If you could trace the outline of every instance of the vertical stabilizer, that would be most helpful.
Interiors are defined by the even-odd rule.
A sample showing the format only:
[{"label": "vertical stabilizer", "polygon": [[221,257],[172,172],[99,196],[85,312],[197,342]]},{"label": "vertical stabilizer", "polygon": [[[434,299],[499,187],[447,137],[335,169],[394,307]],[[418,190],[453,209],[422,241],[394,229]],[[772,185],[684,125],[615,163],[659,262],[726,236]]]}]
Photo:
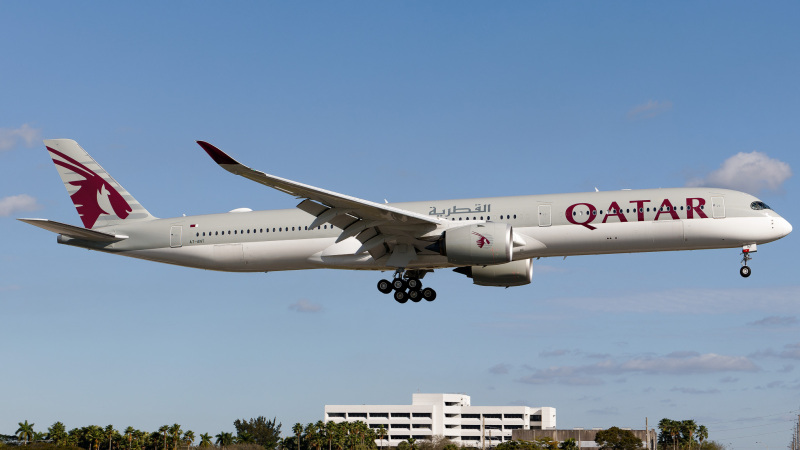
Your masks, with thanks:
[{"label": "vertical stabilizer", "polygon": [[85,228],[90,229],[113,225],[125,222],[155,219],[152,215],[93,159],[76,141],[69,139],[44,140],[45,145],[78,212]]}]

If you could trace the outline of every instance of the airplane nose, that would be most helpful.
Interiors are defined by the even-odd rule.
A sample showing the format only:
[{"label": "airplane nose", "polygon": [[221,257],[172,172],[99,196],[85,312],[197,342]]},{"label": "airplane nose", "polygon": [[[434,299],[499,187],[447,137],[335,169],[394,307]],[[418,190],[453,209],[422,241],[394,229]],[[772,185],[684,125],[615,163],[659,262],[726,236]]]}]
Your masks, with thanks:
[{"label": "airplane nose", "polygon": [[776,219],[774,226],[775,231],[779,234],[779,238],[784,237],[791,233],[792,229],[792,225],[785,219],[781,217]]}]

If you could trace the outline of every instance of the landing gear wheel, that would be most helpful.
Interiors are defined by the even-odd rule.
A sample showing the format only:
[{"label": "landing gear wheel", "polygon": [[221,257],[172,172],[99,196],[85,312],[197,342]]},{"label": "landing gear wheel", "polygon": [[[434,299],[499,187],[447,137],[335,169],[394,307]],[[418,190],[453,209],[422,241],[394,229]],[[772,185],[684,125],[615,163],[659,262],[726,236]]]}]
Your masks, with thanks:
[{"label": "landing gear wheel", "polygon": [[394,299],[399,303],[403,304],[407,302],[408,298],[407,292],[403,290],[399,290],[394,292]]},{"label": "landing gear wheel", "polygon": [[421,283],[419,279],[417,278],[409,278],[406,282],[409,289],[414,290],[421,288]]},{"label": "landing gear wheel", "polygon": [[416,303],[422,300],[423,296],[422,297],[422,292],[419,290],[414,289],[410,289],[408,292],[408,297],[411,301]]},{"label": "landing gear wheel", "polygon": [[386,294],[390,293],[393,289],[392,284],[387,280],[383,279],[378,282],[377,287],[380,292],[384,294]]},{"label": "landing gear wheel", "polygon": [[745,278],[749,277],[751,274],[751,269],[747,266],[742,266],[740,269],[740,275]]},{"label": "landing gear wheel", "polygon": [[422,298],[423,298],[428,301],[432,301],[436,299],[436,291],[431,288],[426,288],[422,290]]},{"label": "landing gear wheel", "polygon": [[397,278],[392,281],[392,286],[394,290],[399,291],[404,291],[407,287],[407,283],[403,280],[401,278]]}]

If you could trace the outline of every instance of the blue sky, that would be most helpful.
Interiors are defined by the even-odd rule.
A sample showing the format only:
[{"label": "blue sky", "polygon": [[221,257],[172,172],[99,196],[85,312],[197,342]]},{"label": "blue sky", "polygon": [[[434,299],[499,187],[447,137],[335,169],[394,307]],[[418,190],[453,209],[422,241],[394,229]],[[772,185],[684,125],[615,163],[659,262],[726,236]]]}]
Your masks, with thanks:
[{"label": "blue sky", "polygon": [[59,419],[69,428],[95,423],[152,430],[176,422],[197,433],[233,431],[233,419],[275,415],[284,427],[322,419],[324,404],[405,404],[414,392],[465,392],[479,405],[556,406],[559,427],[643,427],[646,418],[694,419],[710,428],[710,438],[740,450],[788,445],[800,405],[800,285],[796,279],[798,244],[794,235],[758,249],[750,279],[740,279],[738,250],[579,257],[538,261],[532,285],[507,290],[477,287],[452,271],[435,272],[428,283],[439,291],[436,303],[399,305],[374,289],[379,273],[323,271],[258,274],[215,273],[156,264],[57,246],[53,235],[13,220],[18,217],[39,217],[80,224],[40,139],[75,138],[156,217],[224,212],[238,207],[293,208],[296,200],[220,170],[193,141],[208,140],[248,165],[280,176],[375,201],[395,201],[713,184],[750,191],[797,225],[799,113],[798,3],[676,2],[667,5],[639,2],[449,2],[201,2],[114,4],[47,2],[0,3],[0,231],[1,382],[0,433],[13,433],[22,419],[42,430]]}]

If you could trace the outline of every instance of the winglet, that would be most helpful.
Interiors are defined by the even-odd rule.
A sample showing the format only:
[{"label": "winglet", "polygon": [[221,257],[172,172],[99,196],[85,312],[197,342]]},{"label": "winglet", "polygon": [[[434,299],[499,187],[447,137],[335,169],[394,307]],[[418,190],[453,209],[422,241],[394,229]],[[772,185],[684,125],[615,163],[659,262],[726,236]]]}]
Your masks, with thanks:
[{"label": "winglet", "polygon": [[224,152],[213,145],[204,141],[197,140],[197,142],[217,164],[222,165],[238,165],[239,163]]}]

